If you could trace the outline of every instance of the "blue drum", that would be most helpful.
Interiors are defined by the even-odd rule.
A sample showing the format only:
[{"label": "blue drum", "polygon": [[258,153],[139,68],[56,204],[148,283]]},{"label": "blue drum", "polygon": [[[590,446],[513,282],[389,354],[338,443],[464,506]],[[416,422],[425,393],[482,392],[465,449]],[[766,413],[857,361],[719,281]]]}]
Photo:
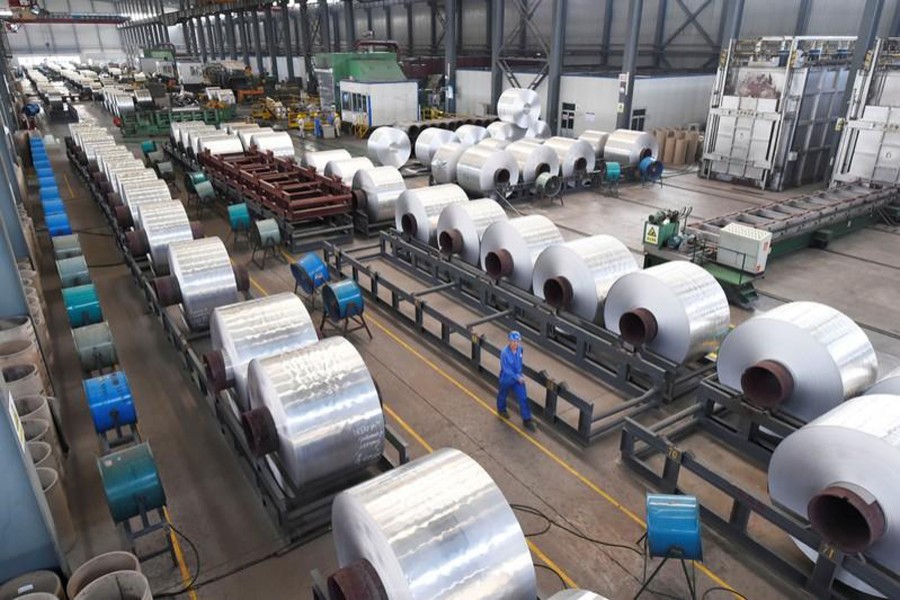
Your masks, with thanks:
[{"label": "blue drum", "polygon": [[356,282],[350,278],[342,281],[325,285],[322,290],[322,296],[326,314],[332,321],[338,321],[363,314],[364,308],[364,301],[362,291]]},{"label": "blue drum", "polygon": [[138,421],[129,384],[125,372],[117,371],[113,373],[88,379],[83,382],[83,387],[96,433],[104,433],[117,427],[128,425],[133,425]]},{"label": "blue drum", "polygon": [[308,253],[302,257],[295,263],[291,264],[290,269],[297,285],[301,289],[308,295],[314,293],[318,288],[327,283],[330,279],[330,273],[328,267],[316,253]]},{"label": "blue drum", "polygon": [[72,234],[72,229],[68,217],[68,215],[64,212],[44,216],[50,237],[55,237],[61,235],[68,235]]}]

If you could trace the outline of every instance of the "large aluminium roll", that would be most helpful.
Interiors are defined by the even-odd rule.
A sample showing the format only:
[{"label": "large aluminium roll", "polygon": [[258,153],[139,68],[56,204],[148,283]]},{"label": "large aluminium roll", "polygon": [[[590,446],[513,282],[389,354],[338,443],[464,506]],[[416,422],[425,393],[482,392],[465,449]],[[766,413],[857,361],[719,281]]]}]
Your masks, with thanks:
[{"label": "large aluminium roll", "polygon": [[510,141],[515,141],[524,138],[526,133],[527,129],[519,127],[511,123],[501,121],[497,121],[488,125],[486,128],[491,138],[496,139]]},{"label": "large aluminium roll", "polygon": [[684,363],[715,350],[727,331],[730,318],[729,305],[724,292],[714,277],[702,267],[687,261],[673,261],[667,263],[624,275],[615,282],[608,292],[604,306],[604,322],[607,329],[621,336],[623,340],[635,346],[643,346],[676,363]]},{"label": "large aluminium roll", "polygon": [[512,143],[511,140],[504,139],[498,138],[489,138],[479,142],[478,146],[482,148],[497,150],[504,150]]},{"label": "large aluminium roll", "polygon": [[560,161],[555,151],[551,147],[542,145],[534,140],[525,139],[510,143],[505,149],[513,156],[517,163],[521,181],[528,183],[534,182],[538,175],[546,172],[555,175],[559,173],[560,167]]},{"label": "large aluminium roll", "polygon": [[577,173],[583,173],[591,170],[595,167],[596,159],[593,147],[586,141],[556,136],[549,138],[544,142],[544,146],[553,150],[559,159],[560,163],[560,172],[563,177],[569,177]]},{"label": "large aluminium roll", "polygon": [[454,133],[461,143],[469,146],[474,145],[490,136],[485,127],[469,124],[464,124],[457,128]]},{"label": "large aluminium roll", "polygon": [[437,225],[437,242],[441,252],[448,256],[457,254],[465,261],[476,266],[480,266],[480,251],[481,239],[486,229],[495,222],[507,220],[507,215],[502,206],[492,199],[484,198],[464,203],[450,205],[441,212]]},{"label": "large aluminium roll", "polygon": [[304,348],[266,358],[251,360],[248,373],[248,387],[251,411],[244,414],[243,421],[250,445],[259,456],[277,451],[291,481],[299,488],[316,481],[359,471],[379,460],[384,448],[384,420],[375,384],[360,354],[349,341],[341,337],[333,337]]},{"label": "large aluminium roll", "polygon": [[506,278],[515,286],[525,290],[531,290],[534,262],[542,251],[547,247],[564,241],[559,229],[546,217],[539,215],[529,215],[508,220],[495,222],[486,229],[481,239],[480,262],[485,272],[494,279]]},{"label": "large aluminium roll", "polygon": [[212,155],[235,154],[239,154],[244,152],[244,148],[237,137],[225,134],[221,135],[212,136],[200,138],[198,146],[201,155],[207,152]]},{"label": "large aluminium roll", "polygon": [[332,508],[333,538],[339,566],[343,567],[362,559],[371,562],[390,600],[444,600],[470,598],[489,598],[493,600],[529,600],[537,596],[534,566],[522,530],[505,497],[489,475],[475,460],[455,449],[441,449],[340,493],[335,499]]},{"label": "large aluminium roll", "polygon": [[112,551],[93,557],[81,565],[73,572],[66,585],[66,594],[71,599],[76,598],[79,592],[96,580],[108,574],[120,571],[128,571],[141,572],[140,562],[133,553],[122,551]]},{"label": "large aluminium roll", "polygon": [[348,160],[352,158],[349,152],[344,149],[339,149],[335,150],[330,150],[311,152],[306,152],[302,157],[302,165],[313,168],[318,172],[323,173],[328,163],[335,160]]},{"label": "large aluminium roll", "polygon": [[539,95],[534,90],[523,88],[510,88],[503,92],[497,102],[497,114],[501,121],[513,124],[523,129],[527,129],[533,125],[539,120],[541,113],[541,101]]},{"label": "large aluminium roll", "polygon": [[607,132],[596,130],[585,130],[577,139],[588,142],[592,146],[596,158],[600,158],[604,156],[604,151],[607,140],[610,134]]},{"label": "large aluminium roll", "polygon": [[395,227],[407,234],[426,244],[435,245],[438,219],[442,211],[447,207],[454,204],[467,203],[469,199],[465,191],[456,184],[443,184],[406,190],[398,197],[395,213]]},{"label": "large aluminium roll", "polygon": [[406,189],[406,184],[397,167],[384,166],[368,169],[359,169],[353,177],[352,189],[361,192],[356,195],[358,207],[365,210],[371,220],[376,222],[383,221],[393,218],[397,199]]},{"label": "large aluminium roll", "polygon": [[627,166],[637,166],[641,159],[648,157],[657,157],[659,150],[658,140],[652,133],[623,129],[618,129],[609,134],[604,145],[603,154],[604,160]]},{"label": "large aluminium roll", "polygon": [[411,152],[411,146],[409,138],[405,132],[397,128],[383,126],[376,129],[369,138],[367,145],[367,155],[375,163],[382,166],[390,166],[398,168],[405,164],[408,160]]},{"label": "large aluminium roll", "polygon": [[873,394],[885,394],[900,395],[900,367],[892,371],[882,378],[881,378],[873,385],[866,390],[866,395]]},{"label": "large aluminium roll", "polygon": [[202,236],[199,223],[193,224],[189,220],[183,204],[179,201],[148,203],[139,206],[135,230],[126,234],[129,249],[132,255],[136,257],[149,254],[154,272],[158,275],[164,275],[169,273],[168,254],[168,247],[171,242],[191,240]]},{"label": "large aluminium roll", "polygon": [[278,355],[314,344],[318,341],[317,330],[303,302],[294,293],[287,292],[214,309],[210,324],[210,338],[213,349],[205,354],[203,358],[209,384],[214,390],[219,391],[234,386],[244,410],[249,408],[247,397],[247,373],[250,360]]},{"label": "large aluminium roll", "polygon": [[[863,554],[891,572],[900,572],[900,529],[895,525],[900,517],[900,483],[897,477],[900,467],[900,448],[896,434],[900,426],[900,395],[867,395],[852,399],[832,409],[784,439],[773,453],[768,469],[768,490],[774,503],[809,521],[812,529],[827,543],[846,554]],[[839,569],[837,579],[865,593],[883,597],[878,592],[849,573]],[[798,542],[799,547],[812,559],[816,559],[816,551]]]},{"label": "large aluminium roll", "polygon": [[749,319],[730,332],[718,350],[717,371],[720,382],[733,389],[741,391],[751,403],[770,409],[776,408],[804,422],[811,421],[848,399],[863,393],[876,380],[878,367],[875,351],[868,337],[852,319],[831,307],[815,302],[791,302]]},{"label": "large aluminium roll", "polygon": [[346,160],[334,160],[329,162],[324,169],[324,175],[338,178],[345,186],[351,186],[355,175],[360,169],[371,169],[376,167],[368,157],[357,157]]},{"label": "large aluminium roll", "polygon": [[415,150],[415,157],[425,166],[430,165],[434,155],[441,146],[447,143],[460,141],[452,131],[435,127],[429,127],[422,131],[416,139]]},{"label": "large aluminium roll", "polygon": [[510,185],[518,182],[519,176],[518,166],[514,157],[504,150],[495,150],[478,146],[473,146],[465,151],[460,157],[457,164],[457,183],[463,188],[471,193],[483,195],[494,191],[499,186]]},{"label": "large aluminium roll", "polygon": [[526,138],[538,140],[544,140],[552,137],[552,132],[548,123],[542,120],[537,120],[526,130],[525,137]]},{"label": "large aluminium roll", "polygon": [[433,179],[435,183],[439,184],[452,183],[456,181],[457,173],[457,166],[459,159],[469,146],[458,142],[449,142],[444,144],[435,152],[430,165]]},{"label": "large aluminium roll", "polygon": [[[257,130],[246,130],[252,132],[250,139],[252,144],[260,152],[267,153],[271,152],[273,156],[291,158],[295,156],[295,150],[292,139],[288,132],[282,131],[260,132]],[[240,149],[235,152],[240,152]]]},{"label": "large aluminium roll", "polygon": [[132,570],[121,570],[104,575],[88,584],[73,600],[152,600],[152,593],[150,584],[146,576],[140,572]]},{"label": "large aluminium roll", "polygon": [[579,589],[567,589],[556,593],[547,600],[607,600],[607,598],[593,592]]},{"label": "large aluminium roll", "polygon": [[195,240],[172,242],[168,248],[171,275],[156,278],[154,282],[160,303],[165,306],[180,303],[186,322],[191,329],[204,330],[208,328],[210,316],[214,308],[239,301],[238,292],[249,289],[249,279],[245,268],[232,265],[224,243],[217,237]]},{"label": "large aluminium roll", "polygon": [[161,180],[147,182],[137,182],[132,185],[126,182],[122,187],[122,197],[126,210],[120,210],[117,206],[116,216],[123,227],[133,226],[138,220],[138,207],[145,204],[168,201],[173,201],[171,193],[166,182]]},{"label": "large aluminium roll", "polygon": [[533,289],[535,295],[546,300],[551,306],[568,311],[590,321],[602,322],[602,305],[611,286],[621,276],[638,270],[638,265],[630,250],[618,239],[607,235],[597,235],[550,246],[540,253],[535,263],[533,277]]}]

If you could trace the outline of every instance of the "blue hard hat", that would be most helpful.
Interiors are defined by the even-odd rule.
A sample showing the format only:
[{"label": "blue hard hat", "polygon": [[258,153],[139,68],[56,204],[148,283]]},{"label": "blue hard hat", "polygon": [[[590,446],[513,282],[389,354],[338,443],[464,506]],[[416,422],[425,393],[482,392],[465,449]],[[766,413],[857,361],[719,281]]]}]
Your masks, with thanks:
[{"label": "blue hard hat", "polygon": [[511,331],[508,336],[509,341],[517,341],[517,342],[521,340],[521,336],[520,332],[516,331]]}]

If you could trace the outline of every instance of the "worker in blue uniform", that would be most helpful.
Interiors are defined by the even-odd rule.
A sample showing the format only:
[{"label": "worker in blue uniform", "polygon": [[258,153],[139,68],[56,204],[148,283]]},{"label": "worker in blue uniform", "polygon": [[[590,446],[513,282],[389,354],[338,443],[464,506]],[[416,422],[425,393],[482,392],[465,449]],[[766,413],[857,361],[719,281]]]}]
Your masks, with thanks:
[{"label": "worker in blue uniform", "polygon": [[521,334],[517,331],[511,331],[508,336],[508,345],[501,351],[500,364],[499,387],[497,399],[497,410],[499,415],[504,418],[509,418],[507,407],[507,397],[510,391],[514,392],[519,402],[521,415],[525,428],[534,432],[536,428],[533,421],[530,407],[527,396],[524,377],[522,373],[523,367],[523,349],[521,345]]},{"label": "worker in blue uniform", "polygon": [[321,116],[317,114],[314,119],[314,138],[323,138],[323,126]]}]

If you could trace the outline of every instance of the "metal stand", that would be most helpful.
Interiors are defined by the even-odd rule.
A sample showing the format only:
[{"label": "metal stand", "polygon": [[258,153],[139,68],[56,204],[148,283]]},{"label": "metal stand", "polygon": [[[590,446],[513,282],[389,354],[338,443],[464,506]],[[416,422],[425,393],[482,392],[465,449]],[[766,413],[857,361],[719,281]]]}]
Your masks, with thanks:
[{"label": "metal stand", "polygon": [[[254,240],[252,244],[251,262],[264,271],[266,258],[270,257],[286,265],[288,260],[277,251],[278,245],[275,241],[270,239],[265,241],[262,245],[258,241]],[[261,260],[257,259],[257,252],[261,252]]]},{"label": "metal stand", "polygon": [[675,556],[668,556],[664,557],[648,577],[647,574],[648,565],[651,558],[649,553],[648,534],[645,532],[637,542],[642,546],[643,556],[643,565],[642,586],[632,599],[635,600],[648,590],[649,586],[670,558],[680,561],[687,584],[691,600],[696,600],[696,566],[692,560],[690,572],[686,561]]},{"label": "metal stand", "polygon": [[[172,531],[165,516],[164,507],[156,508],[149,512],[141,505],[139,515],[130,519],[121,522],[127,538],[130,549],[142,562],[168,553],[173,565],[178,565],[172,540]],[[164,531],[166,543],[165,548],[140,555],[137,550],[137,540],[160,530]],[[137,527],[132,527],[132,520],[137,522]],[[156,520],[152,519],[152,514],[156,514]]]},{"label": "metal stand", "polygon": [[[346,336],[347,334],[364,328],[370,340],[372,340],[373,336],[366,321],[363,313],[349,316],[337,321],[330,319],[328,315],[323,313],[323,318],[319,328],[320,336],[327,337],[326,325],[330,325],[331,330],[340,332],[342,336]],[[351,322],[356,324],[351,327]],[[341,322],[343,325],[341,328]]]},{"label": "metal stand", "polygon": [[[109,454],[113,450],[125,446],[133,444],[140,444],[142,440],[136,424],[129,424],[123,425],[117,424],[114,428],[98,434],[101,446],[101,455]],[[114,433],[113,437],[108,436],[110,433]]]},{"label": "metal stand", "polygon": [[242,239],[248,245],[252,245],[250,234],[251,227],[240,227],[236,228],[232,228],[226,240],[227,244],[229,239],[231,249],[235,249],[237,245]]}]

